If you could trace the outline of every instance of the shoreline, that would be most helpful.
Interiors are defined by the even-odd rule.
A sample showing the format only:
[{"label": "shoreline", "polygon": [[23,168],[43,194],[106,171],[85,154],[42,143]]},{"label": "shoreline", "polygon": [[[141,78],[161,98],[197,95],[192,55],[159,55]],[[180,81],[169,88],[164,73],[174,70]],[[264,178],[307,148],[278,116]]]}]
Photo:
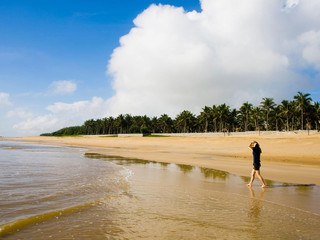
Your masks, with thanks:
[{"label": "shoreline", "polygon": [[[316,133],[310,135],[301,133],[296,135],[286,134],[251,135],[208,137],[168,137],[164,138],[121,137],[84,136],[68,137],[42,137],[2,138],[2,140],[15,140],[27,142],[33,142],[37,144],[48,144],[78,147],[84,147],[88,149],[88,153],[117,156],[169,163],[190,165],[226,171],[237,175],[249,177],[252,169],[252,153],[247,147],[252,140],[257,140],[260,144],[262,149],[261,162],[262,163],[261,172],[262,176],[266,179],[295,184],[313,184],[320,185],[320,134]],[[259,183],[256,179],[254,183]]]}]

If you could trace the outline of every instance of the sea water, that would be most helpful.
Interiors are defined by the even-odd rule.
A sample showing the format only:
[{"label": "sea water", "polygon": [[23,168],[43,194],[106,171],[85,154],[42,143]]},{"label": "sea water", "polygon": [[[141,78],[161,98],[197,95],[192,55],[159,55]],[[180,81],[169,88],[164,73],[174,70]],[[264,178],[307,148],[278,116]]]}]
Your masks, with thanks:
[{"label": "sea water", "polygon": [[196,239],[320,239],[320,209],[319,205],[320,195],[319,187],[312,184],[304,185],[266,181],[269,187],[265,189],[259,188],[260,183],[255,181],[252,189],[246,187],[248,176],[243,177],[216,170],[196,167],[155,162],[94,154],[85,154],[86,149],[21,143],[21,142],[0,141],[0,239]]}]

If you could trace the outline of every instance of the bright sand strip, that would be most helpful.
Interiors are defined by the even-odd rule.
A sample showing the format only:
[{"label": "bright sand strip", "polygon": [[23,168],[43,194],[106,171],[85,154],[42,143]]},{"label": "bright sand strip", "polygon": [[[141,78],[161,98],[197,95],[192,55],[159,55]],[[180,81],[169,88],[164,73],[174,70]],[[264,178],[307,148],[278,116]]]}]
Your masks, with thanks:
[{"label": "bright sand strip", "polygon": [[180,164],[184,164],[221,170],[243,176],[249,176],[252,168],[252,152],[248,148],[249,143],[254,140],[258,141],[262,149],[261,161],[262,163],[261,172],[262,176],[266,179],[298,184],[315,184],[320,185],[320,134],[289,134],[258,135],[213,137],[127,137],[123,138],[117,137],[86,136],[76,137],[35,137],[13,138],[11,140],[18,140],[85,147],[92,149],[88,152],[117,156]]}]

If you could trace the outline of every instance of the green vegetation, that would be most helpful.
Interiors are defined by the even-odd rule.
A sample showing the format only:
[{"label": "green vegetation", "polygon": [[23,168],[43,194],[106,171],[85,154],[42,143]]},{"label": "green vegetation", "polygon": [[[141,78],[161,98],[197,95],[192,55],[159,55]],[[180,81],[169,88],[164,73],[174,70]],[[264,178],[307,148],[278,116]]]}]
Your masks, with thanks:
[{"label": "green vegetation", "polygon": [[310,129],[314,129],[319,130],[320,116],[320,106],[319,102],[313,102],[309,94],[304,94],[299,91],[292,101],[284,100],[279,104],[275,103],[273,98],[263,98],[259,106],[253,106],[250,102],[243,103],[240,109],[231,109],[225,104],[202,107],[202,112],[197,116],[187,110],[183,111],[173,119],[166,114],[156,117],[151,118],[147,116],[132,116],[129,114],[122,114],[117,117],[107,117],[102,119],[92,120],[88,120],[81,126],[76,126],[64,128],[52,133],[42,134],[42,136],[89,135],[110,135],[134,133],[141,133],[145,136],[155,133],[180,133],[203,132],[223,132],[272,130],[281,131],[288,131]]}]

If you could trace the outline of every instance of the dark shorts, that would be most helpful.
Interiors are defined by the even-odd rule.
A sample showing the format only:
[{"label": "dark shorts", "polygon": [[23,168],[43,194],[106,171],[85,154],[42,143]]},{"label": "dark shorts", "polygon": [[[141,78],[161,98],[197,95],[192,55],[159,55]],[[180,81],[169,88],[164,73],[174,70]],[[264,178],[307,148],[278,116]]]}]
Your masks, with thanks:
[{"label": "dark shorts", "polygon": [[260,165],[261,167],[260,163],[253,163],[253,169],[256,170],[260,170]]}]

